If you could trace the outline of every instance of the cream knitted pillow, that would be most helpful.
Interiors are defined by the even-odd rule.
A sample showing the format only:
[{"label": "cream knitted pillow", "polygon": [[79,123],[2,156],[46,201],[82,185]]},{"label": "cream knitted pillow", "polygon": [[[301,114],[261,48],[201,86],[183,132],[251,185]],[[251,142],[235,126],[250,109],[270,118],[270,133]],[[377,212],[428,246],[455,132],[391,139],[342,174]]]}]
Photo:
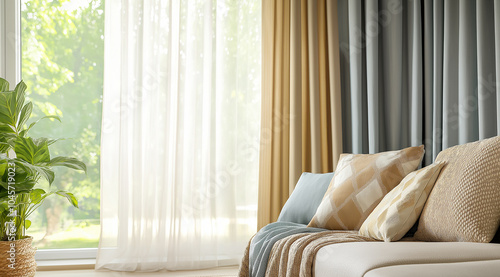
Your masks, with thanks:
[{"label": "cream knitted pillow", "polygon": [[500,222],[500,136],[489,139],[448,148],[440,153],[436,158],[436,162],[443,161],[447,162],[436,182],[422,212],[415,238],[419,240],[432,241],[455,241],[478,242],[490,242],[494,236]]},{"label": "cream knitted pillow", "polygon": [[419,165],[422,159],[424,152],[424,145],[417,147],[412,147],[397,151],[393,151],[374,154],[345,154],[341,155],[335,174],[324,197],[315,214],[308,226],[336,230],[358,230],[360,226],[384,196],[397,185],[409,173],[415,170]]},{"label": "cream knitted pillow", "polygon": [[361,235],[388,242],[400,240],[410,229],[418,219],[430,192],[445,162],[441,162],[426,167],[408,174],[401,182],[401,183],[387,194],[363,223],[359,231]]}]

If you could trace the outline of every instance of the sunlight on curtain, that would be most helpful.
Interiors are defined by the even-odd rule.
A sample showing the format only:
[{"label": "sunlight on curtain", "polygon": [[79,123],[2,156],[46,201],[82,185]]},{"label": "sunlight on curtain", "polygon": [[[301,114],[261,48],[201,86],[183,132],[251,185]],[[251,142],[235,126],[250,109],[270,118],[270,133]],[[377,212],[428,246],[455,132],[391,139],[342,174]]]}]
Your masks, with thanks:
[{"label": "sunlight on curtain", "polygon": [[105,14],[105,66],[102,139],[101,238],[96,268],[129,271],[137,270],[188,269],[238,264],[247,242],[256,229],[256,222],[260,118],[261,0],[221,1],[107,0]]}]

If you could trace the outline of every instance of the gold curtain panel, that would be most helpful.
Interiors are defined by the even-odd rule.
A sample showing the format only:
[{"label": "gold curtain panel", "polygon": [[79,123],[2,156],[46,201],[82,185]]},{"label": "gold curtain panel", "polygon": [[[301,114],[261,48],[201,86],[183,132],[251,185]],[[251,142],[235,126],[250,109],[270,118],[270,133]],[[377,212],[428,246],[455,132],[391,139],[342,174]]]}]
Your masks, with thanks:
[{"label": "gold curtain panel", "polygon": [[337,1],[313,0],[291,1],[287,0],[279,1],[262,1],[262,30],[263,34],[262,55],[262,111],[259,194],[258,229],[276,220],[282,207],[288,198],[302,172],[332,172],[335,167],[342,149],[342,132],[339,55]]}]

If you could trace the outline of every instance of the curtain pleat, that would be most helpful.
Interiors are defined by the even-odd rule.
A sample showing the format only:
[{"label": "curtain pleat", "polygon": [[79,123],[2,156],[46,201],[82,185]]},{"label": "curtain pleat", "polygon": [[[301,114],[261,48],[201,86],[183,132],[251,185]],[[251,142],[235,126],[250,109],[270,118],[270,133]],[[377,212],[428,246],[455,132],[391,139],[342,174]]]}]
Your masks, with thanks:
[{"label": "curtain pleat", "polygon": [[349,21],[349,43],[350,49],[349,53],[350,67],[351,100],[351,115],[352,137],[360,138],[352,141],[352,151],[359,154],[365,150],[364,143],[365,145],[364,132],[366,123],[366,119],[363,115],[365,110],[366,102],[363,98],[365,94],[365,88],[363,74],[364,69],[363,62],[363,50],[362,23],[362,13],[360,12],[362,8],[361,1],[348,1]]},{"label": "curtain pleat", "polygon": [[288,182],[289,174],[288,160],[289,152],[289,114],[288,114],[290,103],[283,101],[290,99],[289,91],[284,91],[288,86],[290,78],[289,56],[285,55],[285,52],[289,53],[290,45],[289,29],[290,25],[290,1],[262,1],[262,36],[262,86],[261,139],[259,173],[258,225],[259,228],[276,219],[282,206],[289,194]]},{"label": "curtain pleat", "polygon": [[423,138],[423,103],[424,99],[423,90],[423,60],[422,39],[422,27],[421,8],[420,1],[410,1],[409,4],[410,19],[412,19],[413,24],[408,24],[410,31],[408,54],[410,62],[409,67],[411,73],[408,88],[410,94],[409,98],[410,108],[410,137],[409,141],[411,145],[421,145]]},{"label": "curtain pleat", "polygon": [[[438,149],[438,152],[459,143],[458,126],[458,79],[458,62],[459,58],[458,49],[458,28],[459,24],[458,10],[458,6],[451,1],[445,1],[444,6],[444,16],[436,20],[444,20],[444,26],[443,37],[436,38],[443,41],[443,109],[441,112],[443,117],[442,126],[442,149]],[[435,126],[435,128],[439,128],[441,126]]]},{"label": "curtain pleat", "polygon": [[338,0],[338,7],[339,49],[340,73],[341,92],[342,120],[342,147],[343,151],[350,151],[353,147],[353,141],[352,136],[353,130],[351,106],[351,97],[350,90],[351,92],[350,71],[350,51],[349,30],[350,26],[349,24],[348,1]]},{"label": "curtain pleat", "polygon": [[310,149],[311,161],[310,170],[315,171],[319,169],[321,164],[321,135],[316,135],[321,133],[320,100],[321,96],[320,92],[319,75],[319,52],[318,37],[323,35],[318,31],[318,9],[317,0],[302,0],[306,2],[307,8],[306,17],[301,18],[306,22],[302,24],[307,27],[307,37],[301,39],[307,39],[308,47],[309,51],[301,53],[308,56],[308,71],[303,72],[303,76],[308,79],[309,88],[305,93],[309,103],[309,116],[305,117],[311,129],[310,142],[311,140]]},{"label": "curtain pleat", "polygon": [[[330,89],[329,62],[328,54],[329,54],[327,26],[326,0],[318,0],[316,9],[318,12],[317,16],[318,44],[318,64],[319,99],[320,123],[319,130],[321,142],[319,153],[332,153],[332,148],[330,126],[332,126],[331,118],[328,112],[331,110],[330,93]],[[328,168],[332,166],[332,155],[320,155],[320,163],[318,167],[313,167],[313,171],[318,171],[323,172],[331,170],[333,171],[333,168]]]},{"label": "curtain pleat", "polygon": [[328,158],[329,163],[326,169],[326,171],[330,169],[334,170],[338,159],[338,154],[342,153],[342,127],[341,88],[339,46],[338,13],[338,8],[337,1],[326,1],[326,26],[328,41],[327,45],[328,61],[329,65],[328,70],[328,79],[329,85],[327,95],[330,101],[330,112],[325,115],[330,117],[330,122],[327,127],[331,126],[330,128],[326,128],[325,131],[330,130],[330,137],[329,142],[331,155],[328,155],[329,159]]},{"label": "curtain pleat", "polygon": [[380,64],[379,59],[379,37],[376,35],[372,35],[378,33],[380,29],[378,25],[378,18],[373,14],[377,14],[378,10],[378,1],[366,1],[365,25],[365,29],[368,35],[366,38],[366,55],[372,57],[371,59],[366,59],[366,71],[372,73],[366,75],[367,87],[366,86],[367,100],[367,111],[370,116],[368,118],[368,153],[376,153],[380,151],[380,127],[380,113],[379,72],[379,68]]},{"label": "curtain pleat", "polygon": [[[403,69],[403,62],[405,62],[403,55],[403,44],[407,39],[406,35],[403,38],[403,13],[407,11],[401,8],[390,13],[391,17],[389,17],[387,26],[382,26],[382,46],[383,50],[382,54],[383,58],[382,68],[384,87],[384,98],[385,112],[383,120],[386,122],[386,146],[384,150],[400,148],[404,144],[402,136],[406,136],[406,131],[408,124],[403,124],[404,115],[402,111],[408,111],[408,105],[403,101],[407,98],[407,94],[402,93],[404,80]],[[389,4],[393,5],[402,6],[401,0],[392,2],[386,1],[382,1],[381,9],[389,11]]]},{"label": "curtain pleat", "polygon": [[[443,125],[443,96],[444,91],[443,82],[444,78],[443,71],[443,37],[444,23],[442,19],[444,16],[444,0],[437,0],[435,1],[429,0],[425,2],[425,15],[426,21],[426,26],[431,25],[431,27],[425,29],[432,33],[432,39],[431,41],[432,47],[424,62],[425,72],[432,72],[432,79],[426,78],[426,82],[431,82],[430,88],[426,86],[426,95],[432,95],[432,107],[426,107],[426,116],[429,108],[432,110],[432,126],[426,119],[426,131],[429,127],[432,131],[432,138],[429,132],[426,132],[426,140],[425,144],[427,153],[426,158],[427,165],[432,160],[434,160],[438,153],[441,151],[443,142],[443,129],[438,128]],[[431,93],[434,91],[439,91],[443,93]],[[428,31],[425,35],[430,38]],[[430,18],[432,18],[432,26],[430,23]]]},{"label": "curtain pleat", "polygon": [[476,14],[477,22],[476,26],[477,38],[477,78],[478,82],[477,86],[478,104],[479,139],[484,139],[497,135],[497,117],[492,115],[496,114],[496,93],[494,85],[490,82],[496,74],[495,69],[496,54],[495,51],[495,36],[490,35],[495,32],[494,1],[477,1]]},{"label": "curtain pleat", "polygon": [[343,130],[344,152],[367,153],[390,150],[422,144],[426,146],[425,164],[430,164],[441,150],[456,145],[494,136],[499,133],[499,115],[500,107],[499,90],[495,82],[500,76],[500,60],[497,54],[500,49],[500,34],[498,21],[500,10],[498,3],[491,0],[482,1],[420,0],[401,1],[385,0],[377,1],[339,0],[340,51],[342,88]]},{"label": "curtain pleat", "polygon": [[[303,82],[301,77],[296,78],[294,77],[301,76],[303,62],[301,56],[301,16],[301,7],[302,3],[299,1],[291,1],[291,9],[290,14],[291,18],[290,23],[290,76],[295,76],[290,79],[290,143],[289,180],[297,180],[300,176],[303,164],[309,164],[309,161],[304,162],[302,157],[308,157],[307,153],[302,153],[302,149],[306,149],[302,145],[304,141],[303,138],[303,130],[302,117],[301,115],[303,110],[302,91]],[[295,185],[293,181],[289,181],[288,186],[288,191],[292,192]]]},{"label": "curtain pleat", "polygon": [[258,224],[259,228],[277,219],[282,207],[288,198],[302,172],[332,172],[341,153],[342,135],[339,52],[338,39],[337,1],[315,0],[303,0],[299,1],[263,1],[263,26],[262,95],[261,154],[260,158]]},{"label": "curtain pleat", "polygon": [[[300,48],[299,52],[302,65],[300,69],[300,75],[302,87],[301,88],[302,111],[299,115],[301,120],[302,132],[302,142],[301,146],[302,158],[302,168],[310,167],[312,160],[312,155],[310,155],[311,139],[310,132],[311,134],[310,116],[301,116],[310,114],[310,100],[308,96],[310,81],[308,77],[309,73],[309,55],[307,54],[309,51],[309,42],[307,39],[309,32],[307,25],[308,12],[307,0],[300,0],[300,17],[292,19],[295,21],[300,21],[300,30],[293,31],[300,34]],[[293,187],[294,183],[289,185]],[[301,174],[298,171],[297,174]]]},{"label": "curtain pleat", "polygon": [[458,123],[461,128],[458,128],[459,134],[459,144],[461,144],[478,139],[478,111],[476,95],[477,95],[477,52],[476,43],[477,39],[476,32],[476,6],[474,1],[459,1],[459,26],[458,41],[459,45],[458,72],[459,70],[458,83],[459,117]]},{"label": "curtain pleat", "polygon": [[[495,60],[495,73],[496,71],[495,80],[500,80],[500,26],[500,4],[497,0],[494,3],[494,20],[495,32],[494,30],[495,38],[495,50],[494,52],[496,53]],[[496,108],[499,113],[500,113],[500,85],[495,85],[496,91],[496,104],[497,102]],[[499,119],[497,115],[497,134],[499,134],[500,132],[500,117]]]}]

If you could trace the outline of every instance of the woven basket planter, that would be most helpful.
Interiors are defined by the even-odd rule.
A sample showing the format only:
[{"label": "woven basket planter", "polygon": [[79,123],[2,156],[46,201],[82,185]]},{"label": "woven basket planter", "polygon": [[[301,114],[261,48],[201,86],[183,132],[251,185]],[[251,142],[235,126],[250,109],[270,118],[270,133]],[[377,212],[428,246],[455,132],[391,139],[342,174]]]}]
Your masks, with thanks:
[{"label": "woven basket planter", "polygon": [[[32,237],[27,237],[23,239],[10,242],[11,241],[0,241],[0,276],[7,276],[5,277],[15,276],[19,277],[21,276],[26,277],[30,277],[35,276],[36,268],[35,256],[36,250],[32,245]],[[11,243],[15,244],[15,246],[11,248]],[[8,267],[13,264],[14,268]]]}]

